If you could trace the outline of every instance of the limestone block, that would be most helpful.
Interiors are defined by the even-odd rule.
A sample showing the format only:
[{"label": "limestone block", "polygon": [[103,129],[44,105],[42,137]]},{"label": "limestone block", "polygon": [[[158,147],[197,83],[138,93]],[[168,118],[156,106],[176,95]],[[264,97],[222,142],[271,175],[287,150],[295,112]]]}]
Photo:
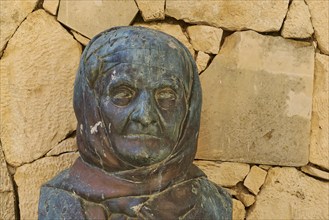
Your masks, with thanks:
[{"label": "limestone block", "polygon": [[329,170],[329,151],[328,136],[329,130],[328,126],[329,106],[328,98],[329,76],[329,56],[323,55],[316,52],[315,61],[315,75],[314,86],[313,99],[312,122],[311,142],[310,149],[310,162],[328,170]]},{"label": "limestone block", "polygon": [[301,168],[301,169],[303,172],[313,176],[316,177],[326,180],[329,180],[329,172],[326,172],[311,166],[308,165]]},{"label": "limestone block", "polygon": [[219,28],[203,25],[195,25],[187,27],[187,32],[190,38],[190,41],[193,47],[196,51],[201,51],[207,53],[216,54],[218,53],[221,40],[223,32],[223,30]]},{"label": "limestone block", "polygon": [[165,12],[168,16],[190,23],[201,24],[205,24],[233,31],[250,29],[261,32],[279,31],[286,14],[288,7],[289,0],[278,0],[256,1],[236,1],[216,0],[210,1],[188,0],[167,0]]},{"label": "limestone block", "polygon": [[81,44],[85,46],[89,43],[90,39],[86,37],[85,37],[82,35],[72,30],[71,31],[71,32],[76,40],[80,42]]},{"label": "limestone block", "polygon": [[136,0],[137,5],[141,12],[144,21],[163,20],[165,17],[164,6],[165,8],[165,0]]},{"label": "limestone block", "polygon": [[310,140],[310,128],[314,65],[314,48],[310,43],[288,40],[281,37],[264,36],[252,31],[236,32],[226,38],[220,52],[205,71],[200,75],[203,91],[203,104],[197,158],[202,159],[243,162],[259,164],[299,166],[307,164]]},{"label": "limestone block", "polygon": [[267,173],[266,171],[262,169],[257,166],[253,166],[250,170],[250,171],[245,180],[244,181],[244,186],[246,186],[249,190],[251,192],[255,195],[259,192],[260,188],[263,184],[265,180]]},{"label": "limestone block", "polygon": [[41,185],[51,179],[61,171],[71,166],[71,165],[75,160],[78,156],[78,153],[66,153],[68,154],[63,154],[57,157],[45,157],[35,161],[32,163],[23,165],[17,168],[14,178],[18,188],[19,203],[20,213],[20,219],[37,219],[38,204],[40,189]]},{"label": "limestone block", "polygon": [[199,73],[205,70],[210,59],[210,56],[207,54],[201,51],[199,51],[196,58],[196,62]]},{"label": "limestone block", "polygon": [[189,50],[193,57],[195,52],[192,46],[189,42],[187,38],[184,34],[180,25],[176,24],[164,23],[156,22],[153,22],[149,23],[137,23],[133,25],[136,26],[140,26],[161,31],[174,37],[183,43]]},{"label": "limestone block", "polygon": [[73,152],[78,150],[77,147],[76,138],[68,138],[60,143],[47,153],[46,156],[56,156],[62,154],[62,153]]},{"label": "limestone block", "polygon": [[12,191],[8,191],[4,192],[0,192],[0,203],[1,201],[0,210],[0,218],[1,220],[14,219],[18,219],[16,218],[15,217],[15,201],[14,192]]},{"label": "limestone block", "polygon": [[255,196],[252,195],[247,193],[241,192],[235,196],[243,203],[245,207],[248,207],[252,205],[256,200],[255,201]]},{"label": "limestone block", "polygon": [[245,218],[246,213],[244,205],[238,200],[234,199],[233,200],[233,212],[232,219],[235,220],[244,220]]},{"label": "limestone block", "polygon": [[59,0],[44,0],[43,4],[43,8],[50,13],[54,15],[58,14],[57,13],[57,11],[59,4]]},{"label": "limestone block", "polygon": [[244,186],[242,182],[239,183],[232,189],[236,192],[235,197],[241,201],[244,205],[246,207],[248,207],[252,205],[255,201],[255,196],[251,194],[250,193],[248,189]]},{"label": "limestone block", "polygon": [[286,19],[285,20],[281,34],[283,37],[288,38],[307,38],[311,37],[314,31],[313,32],[313,27],[310,18],[311,16],[308,8],[304,1],[297,0],[293,0],[289,8]]},{"label": "limestone block", "polygon": [[1,125],[0,127],[1,139],[8,164],[15,166],[30,162],[44,155],[54,147],[70,133],[76,129],[76,121],[72,106],[73,84],[81,53],[81,47],[65,29],[56,21],[54,17],[42,10],[38,10],[29,15],[25,21],[23,22],[9,42],[0,63],[1,91],[1,98],[0,102],[1,112]]},{"label": "limestone block", "polygon": [[270,220],[277,219],[303,219],[307,220],[312,219],[327,219],[329,215],[329,211],[328,207],[329,201],[329,182],[323,182],[310,177],[297,170],[294,168],[274,168],[269,171],[264,185],[261,191],[258,195],[255,203],[249,210],[247,219],[266,219]]},{"label": "limestone block", "polygon": [[5,46],[20,24],[35,7],[38,1],[39,0],[23,0],[25,1],[17,0],[12,0],[10,1],[1,1],[0,8],[1,8],[0,19],[0,54],[1,54]]},{"label": "limestone block", "polygon": [[1,203],[0,208],[0,219],[15,219],[15,199],[13,189],[13,184],[10,177],[7,167],[7,166],[3,153],[1,143],[0,144],[0,199]]},{"label": "limestone block", "polygon": [[314,28],[316,40],[317,40],[319,48],[322,52],[328,55],[329,55],[329,5],[328,0],[305,0],[310,10],[311,16],[311,20]]},{"label": "limestone block", "polygon": [[61,0],[58,12],[58,20],[65,25],[69,27],[82,34],[90,39],[100,32],[115,26],[125,26],[130,24],[136,15],[138,11],[138,9],[134,0],[110,1],[92,1],[78,0],[74,1],[70,0]]},{"label": "limestone block", "polygon": [[249,164],[224,162],[219,164],[219,163],[208,161],[197,160],[197,161],[193,162],[202,170],[203,170],[210,180],[219,185],[226,187],[230,187],[235,186],[238,182],[243,181],[243,180],[248,173],[249,171]]},{"label": "limestone block", "polygon": [[270,166],[268,165],[259,165],[259,167],[265,170],[268,170],[273,167]]}]

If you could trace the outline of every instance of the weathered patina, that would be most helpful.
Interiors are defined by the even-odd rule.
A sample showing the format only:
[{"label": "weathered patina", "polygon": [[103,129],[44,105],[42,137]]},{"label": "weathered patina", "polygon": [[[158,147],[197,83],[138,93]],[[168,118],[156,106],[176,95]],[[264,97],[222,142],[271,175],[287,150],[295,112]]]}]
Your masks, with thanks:
[{"label": "weathered patina", "polygon": [[47,183],[42,186],[39,204],[39,219],[231,219],[232,205],[230,196],[221,188],[210,182],[201,170],[192,164],[195,155],[199,128],[201,104],[201,89],[197,70],[193,58],[186,48],[176,39],[164,33],[140,27],[117,27],[105,31],[94,37],[84,50],[76,78],[74,93],[74,109],[78,121],[77,132],[77,144],[81,156],[70,169],[64,171]]}]

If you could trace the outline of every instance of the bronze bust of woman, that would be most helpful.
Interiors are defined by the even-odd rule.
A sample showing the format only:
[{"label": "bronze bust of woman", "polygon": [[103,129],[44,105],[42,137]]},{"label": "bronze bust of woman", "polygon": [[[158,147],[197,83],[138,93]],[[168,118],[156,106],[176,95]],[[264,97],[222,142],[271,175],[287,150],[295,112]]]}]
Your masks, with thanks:
[{"label": "bronze bust of woman", "polygon": [[74,93],[74,109],[78,121],[77,132],[77,144],[81,156],[70,169],[64,171],[47,183],[42,186],[39,204],[39,219],[231,219],[232,205],[230,196],[221,188],[211,183],[200,169],[192,164],[196,152],[201,106],[201,88],[195,63],[187,49],[176,39],[164,33],[140,27],[116,27],[101,33],[93,38],[84,50],[76,78]]}]

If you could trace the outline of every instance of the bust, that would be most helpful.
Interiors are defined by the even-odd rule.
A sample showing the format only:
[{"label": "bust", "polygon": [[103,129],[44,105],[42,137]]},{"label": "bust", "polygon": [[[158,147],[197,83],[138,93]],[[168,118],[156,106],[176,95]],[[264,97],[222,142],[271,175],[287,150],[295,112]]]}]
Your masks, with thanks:
[{"label": "bust", "polygon": [[220,187],[210,182],[201,170],[192,164],[196,151],[201,109],[201,88],[195,63],[189,51],[176,39],[162,32],[140,27],[116,27],[103,32],[93,38],[83,52],[76,78],[74,90],[74,108],[78,123],[77,130],[77,143],[80,155],[73,165],[42,186],[39,203],[39,219],[232,219],[232,202],[230,196]]}]

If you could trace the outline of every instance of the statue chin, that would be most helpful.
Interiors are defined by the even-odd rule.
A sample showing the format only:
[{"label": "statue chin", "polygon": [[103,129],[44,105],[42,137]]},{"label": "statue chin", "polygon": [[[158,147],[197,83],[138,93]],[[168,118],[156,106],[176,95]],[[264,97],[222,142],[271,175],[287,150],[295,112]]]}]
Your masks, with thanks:
[{"label": "statue chin", "polygon": [[118,135],[112,139],[113,148],[115,152],[119,157],[122,160],[134,166],[140,167],[154,164],[162,161],[167,158],[170,154],[174,146],[174,143],[170,143],[171,141],[153,136],[141,134],[127,135],[124,136]]}]

